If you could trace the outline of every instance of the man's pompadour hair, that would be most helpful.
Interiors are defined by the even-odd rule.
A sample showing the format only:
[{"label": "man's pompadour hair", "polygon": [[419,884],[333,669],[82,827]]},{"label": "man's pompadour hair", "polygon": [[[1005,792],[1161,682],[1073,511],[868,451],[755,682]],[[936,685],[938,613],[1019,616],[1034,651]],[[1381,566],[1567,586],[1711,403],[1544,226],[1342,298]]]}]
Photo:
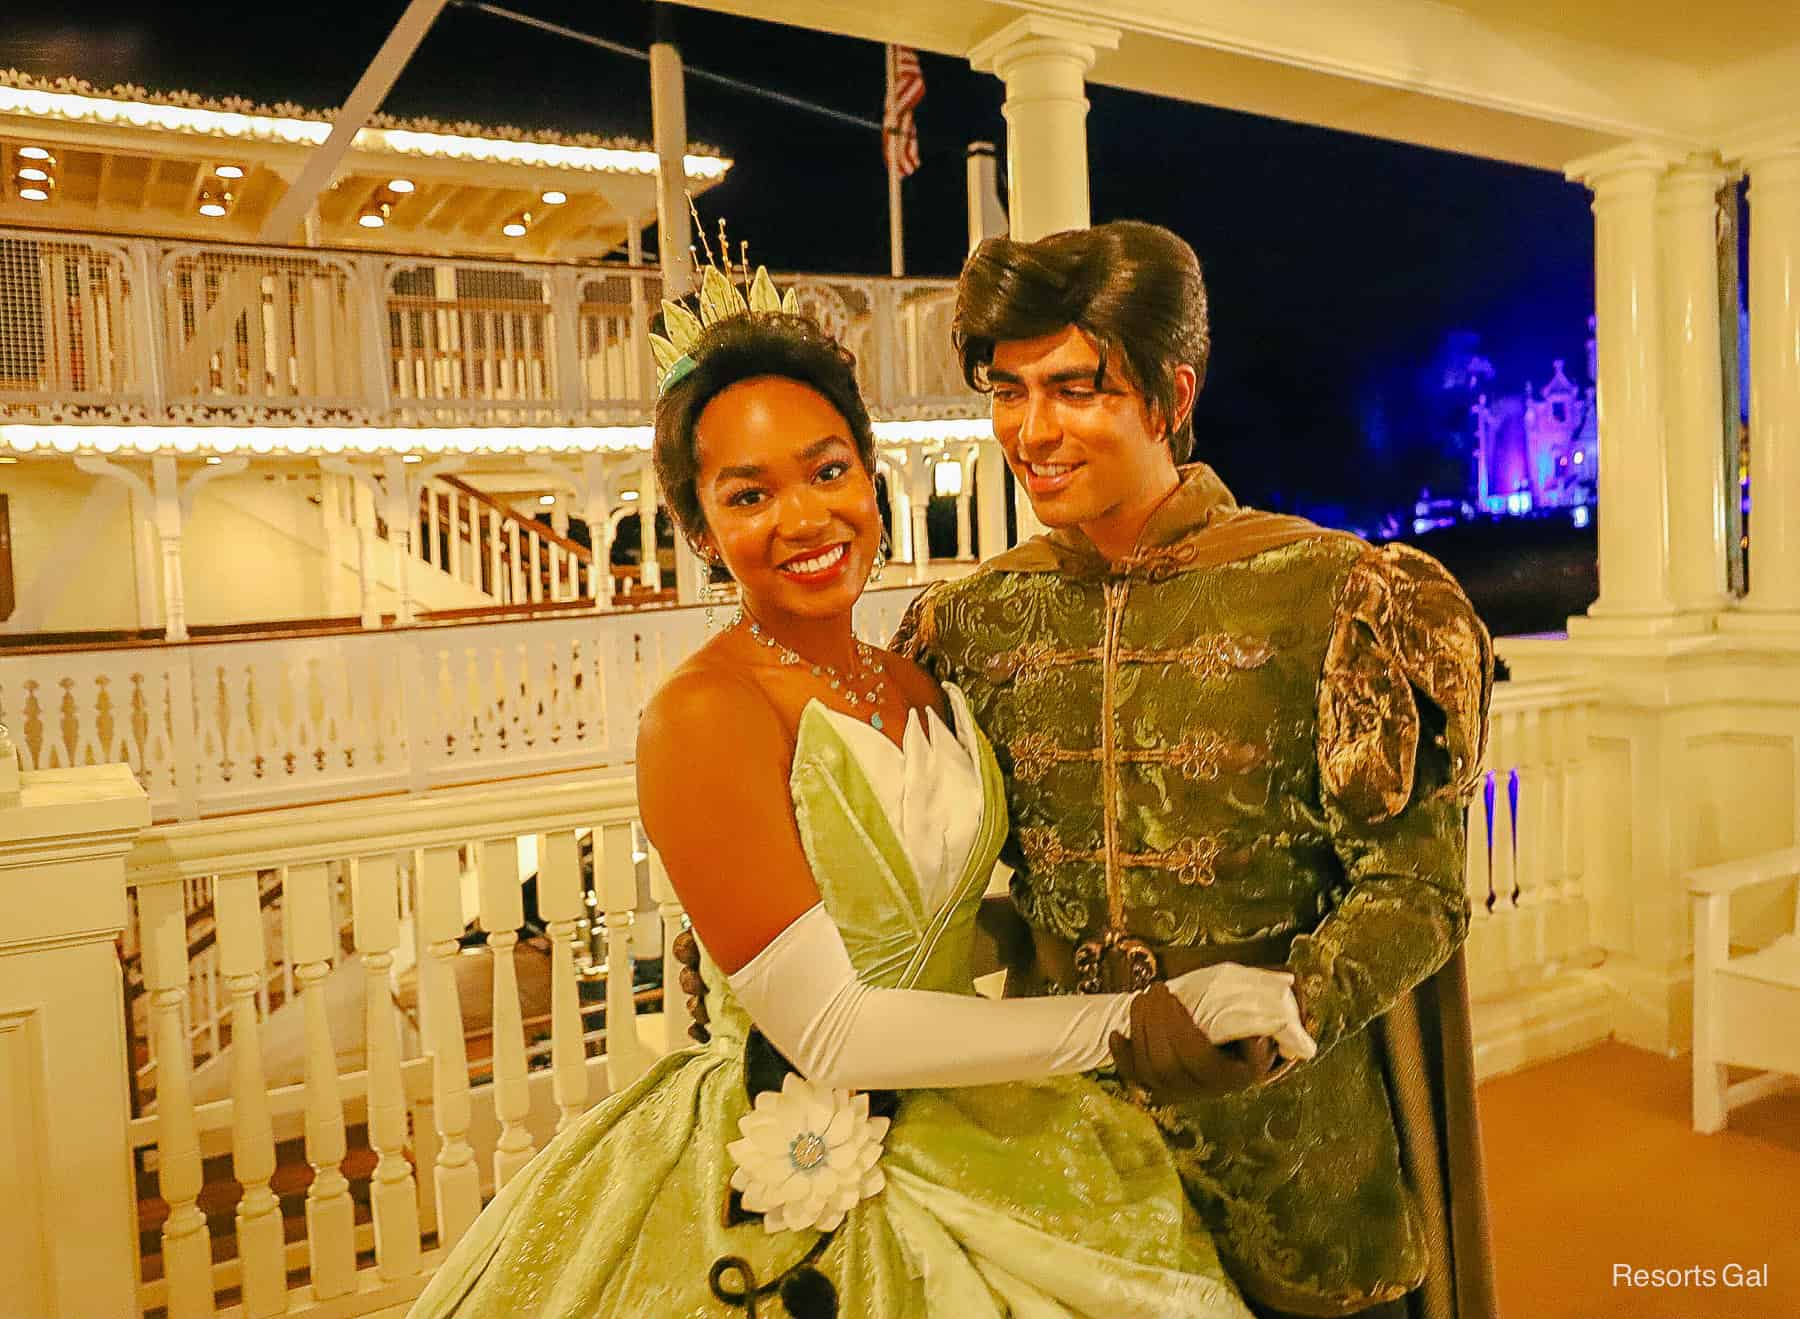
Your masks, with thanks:
[{"label": "man's pompadour hair", "polygon": [[1186,363],[1204,381],[1210,346],[1206,295],[1198,258],[1188,243],[1166,228],[1137,221],[1116,221],[1087,229],[1064,231],[1027,243],[999,237],[982,242],[966,262],[959,281],[953,335],[965,379],[974,390],[989,391],[988,373],[996,343],[1044,337],[1072,324],[1094,338],[1101,348],[1100,374],[1113,354],[1156,413],[1169,422],[1168,441],[1174,462],[1186,462],[1193,448],[1192,413],[1176,418],[1174,368]]}]

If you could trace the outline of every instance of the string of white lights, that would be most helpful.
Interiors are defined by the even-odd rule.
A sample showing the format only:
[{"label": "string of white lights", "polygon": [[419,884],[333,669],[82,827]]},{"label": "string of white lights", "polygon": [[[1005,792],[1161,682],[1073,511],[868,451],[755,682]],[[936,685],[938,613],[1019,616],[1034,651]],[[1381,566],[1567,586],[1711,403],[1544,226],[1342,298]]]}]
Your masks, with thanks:
[{"label": "string of white lights", "polygon": [[[263,114],[248,114],[192,107],[142,103],[69,93],[0,86],[0,113],[50,120],[155,129],[240,140],[316,146],[324,142],[333,126],[328,122]],[[365,127],[358,132],[353,143],[358,150],[437,159],[467,160],[596,172],[654,175],[658,167],[655,151],[485,138],[393,128]],[[685,175],[697,179],[721,179],[734,163],[718,156],[685,155]]]},{"label": "string of white lights", "polygon": [[[654,434],[650,425],[526,427],[131,426],[21,423],[0,425],[0,453],[23,454],[251,455],[256,456],[376,455],[545,454],[648,451]],[[932,444],[993,439],[992,425],[986,417],[919,421],[876,421],[872,425],[877,442],[886,445]]]}]

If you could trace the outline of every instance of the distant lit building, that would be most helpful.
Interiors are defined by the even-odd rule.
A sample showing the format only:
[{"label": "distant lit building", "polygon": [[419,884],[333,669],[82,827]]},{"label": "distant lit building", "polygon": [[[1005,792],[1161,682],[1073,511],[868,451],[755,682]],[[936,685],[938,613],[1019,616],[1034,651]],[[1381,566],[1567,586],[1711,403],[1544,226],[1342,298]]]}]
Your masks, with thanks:
[{"label": "distant lit building", "polygon": [[[1480,395],[1471,410],[1474,429],[1474,470],[1470,487],[1476,509],[1490,516],[1521,516],[1548,509],[1588,510],[1595,504],[1598,472],[1598,417],[1595,402],[1595,339],[1587,340],[1586,384],[1578,385],[1567,376],[1564,359],[1555,359],[1551,378],[1540,390],[1528,383],[1521,394],[1492,397]],[[1577,516],[1577,524],[1586,524],[1586,516]]]}]

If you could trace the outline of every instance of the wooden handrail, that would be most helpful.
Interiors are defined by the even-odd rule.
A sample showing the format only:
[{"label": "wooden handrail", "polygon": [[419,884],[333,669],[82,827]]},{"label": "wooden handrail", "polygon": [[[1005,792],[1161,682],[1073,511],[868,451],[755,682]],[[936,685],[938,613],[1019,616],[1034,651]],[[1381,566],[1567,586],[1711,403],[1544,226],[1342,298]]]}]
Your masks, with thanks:
[{"label": "wooden handrail", "polygon": [[486,493],[450,474],[440,474],[435,479],[469,496],[478,503],[498,513],[505,519],[520,524],[522,534],[527,530],[537,535],[542,542],[560,547],[582,562],[592,563],[591,550],[570,539],[560,536],[546,525],[526,517]]}]

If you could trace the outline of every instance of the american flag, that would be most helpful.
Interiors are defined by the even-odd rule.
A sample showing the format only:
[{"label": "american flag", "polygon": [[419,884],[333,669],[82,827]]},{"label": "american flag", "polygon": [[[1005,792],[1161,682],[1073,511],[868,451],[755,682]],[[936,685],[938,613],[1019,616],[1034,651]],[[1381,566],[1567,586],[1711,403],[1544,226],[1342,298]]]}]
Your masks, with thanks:
[{"label": "american flag", "polygon": [[889,168],[899,177],[906,177],[917,169],[920,162],[917,133],[913,111],[923,97],[925,89],[917,52],[905,46],[889,45],[887,49],[887,89],[883,123],[884,148]]}]

